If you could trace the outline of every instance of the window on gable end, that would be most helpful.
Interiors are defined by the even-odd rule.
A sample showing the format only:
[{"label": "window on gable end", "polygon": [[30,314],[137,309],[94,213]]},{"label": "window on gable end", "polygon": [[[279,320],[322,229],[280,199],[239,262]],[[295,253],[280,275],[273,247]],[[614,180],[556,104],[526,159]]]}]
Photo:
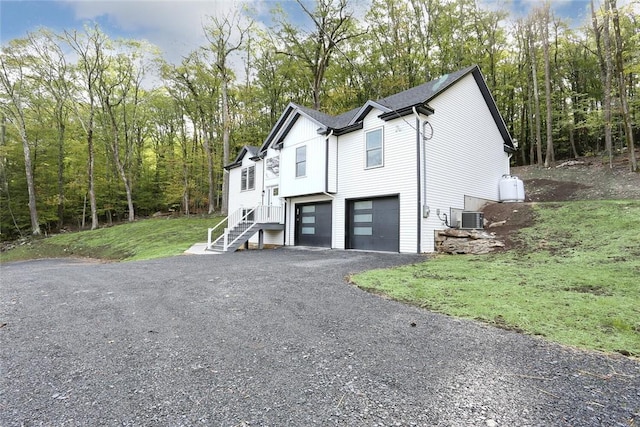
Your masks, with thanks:
[{"label": "window on gable end", "polygon": [[306,176],[306,146],[296,148],[296,177],[302,177]]},{"label": "window on gable end", "polygon": [[255,166],[249,166],[241,169],[241,191],[252,190],[255,188]]},{"label": "window on gable end", "polygon": [[255,166],[250,166],[248,169],[248,180],[247,189],[252,191],[255,187]]},{"label": "window on gable end", "polygon": [[365,133],[365,148],[366,164],[366,168],[371,168],[383,166],[383,137],[382,128],[371,131]]}]

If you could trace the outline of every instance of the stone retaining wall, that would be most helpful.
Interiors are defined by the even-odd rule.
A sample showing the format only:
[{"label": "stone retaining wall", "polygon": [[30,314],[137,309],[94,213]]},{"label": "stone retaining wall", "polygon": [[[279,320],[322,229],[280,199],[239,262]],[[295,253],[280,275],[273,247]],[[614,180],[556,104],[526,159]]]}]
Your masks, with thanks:
[{"label": "stone retaining wall", "polygon": [[497,239],[495,233],[489,233],[483,230],[444,229],[436,231],[435,242],[436,252],[452,254],[485,254],[490,252],[497,248],[501,248],[505,246],[503,242]]}]

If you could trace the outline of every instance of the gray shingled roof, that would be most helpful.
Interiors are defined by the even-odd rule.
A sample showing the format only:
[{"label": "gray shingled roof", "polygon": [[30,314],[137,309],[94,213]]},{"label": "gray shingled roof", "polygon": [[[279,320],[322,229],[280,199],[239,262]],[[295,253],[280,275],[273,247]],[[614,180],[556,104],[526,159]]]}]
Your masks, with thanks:
[{"label": "gray shingled roof", "polygon": [[[453,83],[473,70],[477,67],[476,65],[452,73],[444,75],[434,80],[404,91],[375,101],[375,103],[379,104],[391,110],[397,110],[416,105],[426,103]],[[296,106],[300,111],[327,127],[335,129],[339,129],[348,126],[356,115],[361,109],[361,107],[354,109],[336,116],[332,116],[308,107],[301,106],[296,104]]]},{"label": "gray shingled roof", "polygon": [[246,145],[244,148],[246,149],[248,154],[252,157],[254,157],[259,153],[260,147]]},{"label": "gray shingled roof", "polygon": [[233,162],[229,164],[224,166],[225,168],[229,169],[237,167],[241,165],[243,157],[247,154],[251,157],[255,157],[259,154],[260,148],[255,146],[245,145],[240,151]]},{"label": "gray shingled roof", "polygon": [[390,96],[381,99],[376,102],[392,110],[399,110],[403,108],[427,102],[443,91],[452,84],[473,70],[478,67],[475,65],[452,73],[443,75],[436,79],[418,86]]},{"label": "gray shingled roof", "polygon": [[[425,106],[430,109],[427,103],[465,76],[472,72],[478,83],[489,108],[503,137],[505,145],[508,149],[513,149],[513,143],[505,124],[499,113],[477,65],[475,65],[441,76],[434,80],[390,96],[374,101],[369,101],[364,105],[336,116],[332,116],[310,108],[291,103],[289,105],[279,120],[278,124],[274,127],[262,146],[261,150],[265,150],[279,132],[282,132],[282,127],[291,114],[303,114],[314,120],[327,130],[346,130],[355,125],[377,104],[390,112],[405,112],[412,107]],[[289,128],[294,123],[289,122]],[[288,128],[283,131],[288,133]]]}]

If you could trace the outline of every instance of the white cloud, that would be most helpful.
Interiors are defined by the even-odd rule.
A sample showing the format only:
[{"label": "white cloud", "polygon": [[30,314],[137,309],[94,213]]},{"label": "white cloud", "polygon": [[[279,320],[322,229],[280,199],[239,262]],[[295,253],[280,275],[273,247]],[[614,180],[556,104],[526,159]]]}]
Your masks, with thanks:
[{"label": "white cloud", "polygon": [[[163,52],[164,57],[171,62],[178,62],[191,51],[207,44],[203,28],[209,22],[209,18],[213,16],[221,17],[240,7],[238,3],[233,1],[214,1],[144,0],[122,1],[99,0],[95,1],[83,0],[63,0],[73,11],[77,20],[96,20],[107,23],[112,30],[117,32],[116,36],[128,38],[143,38],[158,46]],[[107,27],[102,29],[113,36]]]}]

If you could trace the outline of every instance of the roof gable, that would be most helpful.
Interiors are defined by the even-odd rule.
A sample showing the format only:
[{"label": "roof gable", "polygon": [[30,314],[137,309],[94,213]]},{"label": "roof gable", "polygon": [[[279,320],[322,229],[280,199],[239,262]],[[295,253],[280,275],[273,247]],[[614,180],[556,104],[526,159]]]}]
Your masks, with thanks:
[{"label": "roof gable", "polygon": [[443,92],[463,77],[472,72],[480,69],[475,65],[452,73],[443,75],[436,79],[418,86],[378,100],[377,103],[386,107],[390,110],[400,110],[409,107],[427,103],[438,95]]},{"label": "roof gable", "polygon": [[272,145],[280,143],[296,122],[302,116],[318,124],[321,129],[328,127],[328,124],[333,120],[332,116],[326,114],[316,110],[306,107],[300,106],[292,102],[290,102],[272,129],[260,148],[258,152],[263,153]]},{"label": "roof gable", "polygon": [[245,156],[247,155],[251,158],[256,157],[260,151],[259,147],[254,146],[244,145],[240,151],[233,162],[225,166],[225,169],[229,170],[238,167],[240,167]]},{"label": "roof gable", "polygon": [[280,117],[260,148],[262,154],[270,145],[282,142],[299,117],[303,116],[318,124],[318,133],[340,135],[362,128],[362,120],[374,109],[384,112],[377,117],[385,121],[412,114],[416,112],[426,116],[436,112],[427,104],[468,74],[472,73],[503,139],[505,152],[515,152],[513,141],[500,114],[478,66],[474,65],[442,76],[434,80],[376,101],[369,100],[361,107],[348,111],[337,116],[332,116],[316,110],[290,103]]}]

